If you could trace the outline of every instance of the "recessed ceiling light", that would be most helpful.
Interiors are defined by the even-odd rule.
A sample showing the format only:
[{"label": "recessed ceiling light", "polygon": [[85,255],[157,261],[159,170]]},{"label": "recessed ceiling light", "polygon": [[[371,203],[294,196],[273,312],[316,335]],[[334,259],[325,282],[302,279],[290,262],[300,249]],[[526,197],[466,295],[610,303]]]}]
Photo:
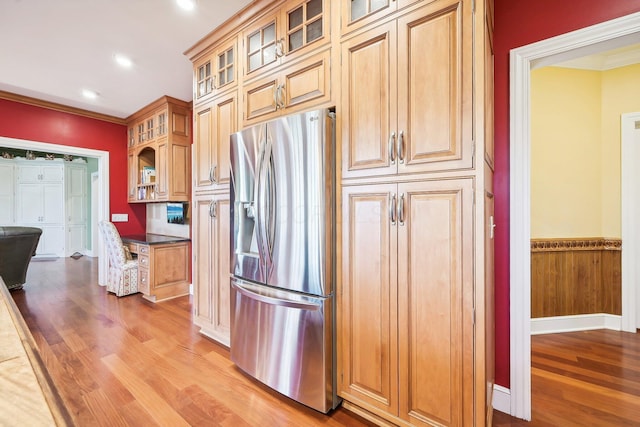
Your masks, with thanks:
[{"label": "recessed ceiling light", "polygon": [[178,6],[185,10],[190,11],[194,9],[196,4],[196,0],[176,0]]},{"label": "recessed ceiling light", "polygon": [[98,97],[98,93],[92,90],[87,89],[83,89],[82,91],[82,95],[86,98],[91,99],[95,99]]},{"label": "recessed ceiling light", "polygon": [[130,68],[133,64],[132,60],[125,56],[120,54],[116,54],[115,56],[114,54],[114,58],[117,63],[124,68]]}]

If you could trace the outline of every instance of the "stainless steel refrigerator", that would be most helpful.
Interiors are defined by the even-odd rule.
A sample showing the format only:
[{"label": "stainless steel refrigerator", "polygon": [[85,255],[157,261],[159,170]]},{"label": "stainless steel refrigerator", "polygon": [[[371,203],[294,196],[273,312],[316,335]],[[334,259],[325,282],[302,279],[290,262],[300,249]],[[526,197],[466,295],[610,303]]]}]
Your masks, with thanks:
[{"label": "stainless steel refrigerator", "polygon": [[231,297],[231,359],[243,371],[283,394],[325,414],[339,404],[336,392],[335,315],[335,163],[335,115],[328,108],[285,117],[240,131],[231,136]]}]

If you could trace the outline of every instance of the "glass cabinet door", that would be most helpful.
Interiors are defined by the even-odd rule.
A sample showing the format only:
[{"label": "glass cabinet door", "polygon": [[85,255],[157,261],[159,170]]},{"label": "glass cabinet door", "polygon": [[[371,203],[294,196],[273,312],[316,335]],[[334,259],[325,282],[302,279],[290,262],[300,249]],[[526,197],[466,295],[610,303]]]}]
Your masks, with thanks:
[{"label": "glass cabinet door", "polygon": [[213,78],[211,70],[211,61],[208,61],[201,65],[197,68],[196,77],[197,78],[196,85],[196,97],[200,98],[212,92],[213,88]]},{"label": "glass cabinet door", "polygon": [[278,57],[277,52],[276,22],[275,18],[273,20],[249,34],[246,38],[247,53],[246,51],[247,74],[276,61]]},{"label": "glass cabinet door", "polygon": [[286,48],[288,53],[296,50],[323,37],[324,33],[323,22],[324,15],[323,4],[323,0],[309,0],[286,12]]}]

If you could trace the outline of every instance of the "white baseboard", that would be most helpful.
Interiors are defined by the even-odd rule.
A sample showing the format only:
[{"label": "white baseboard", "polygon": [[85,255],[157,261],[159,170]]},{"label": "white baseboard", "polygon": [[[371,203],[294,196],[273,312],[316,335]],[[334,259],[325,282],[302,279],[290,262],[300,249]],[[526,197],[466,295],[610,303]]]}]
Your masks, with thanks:
[{"label": "white baseboard", "polygon": [[601,313],[591,314],[539,318],[531,318],[531,335],[565,332],[601,329],[621,330],[621,316]]},{"label": "white baseboard", "polygon": [[498,385],[494,385],[492,404],[494,409],[507,414],[511,414],[511,401],[510,390],[505,387]]}]

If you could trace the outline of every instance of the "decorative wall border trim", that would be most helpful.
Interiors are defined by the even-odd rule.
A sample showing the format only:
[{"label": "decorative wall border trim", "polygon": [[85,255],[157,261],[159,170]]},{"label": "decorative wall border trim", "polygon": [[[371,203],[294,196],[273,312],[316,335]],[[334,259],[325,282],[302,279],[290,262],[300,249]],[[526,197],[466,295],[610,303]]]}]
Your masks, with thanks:
[{"label": "decorative wall border trim", "polygon": [[549,252],[572,251],[603,250],[610,250],[621,251],[622,247],[622,239],[602,238],[580,238],[576,239],[572,238],[570,239],[531,239],[531,252]]}]

